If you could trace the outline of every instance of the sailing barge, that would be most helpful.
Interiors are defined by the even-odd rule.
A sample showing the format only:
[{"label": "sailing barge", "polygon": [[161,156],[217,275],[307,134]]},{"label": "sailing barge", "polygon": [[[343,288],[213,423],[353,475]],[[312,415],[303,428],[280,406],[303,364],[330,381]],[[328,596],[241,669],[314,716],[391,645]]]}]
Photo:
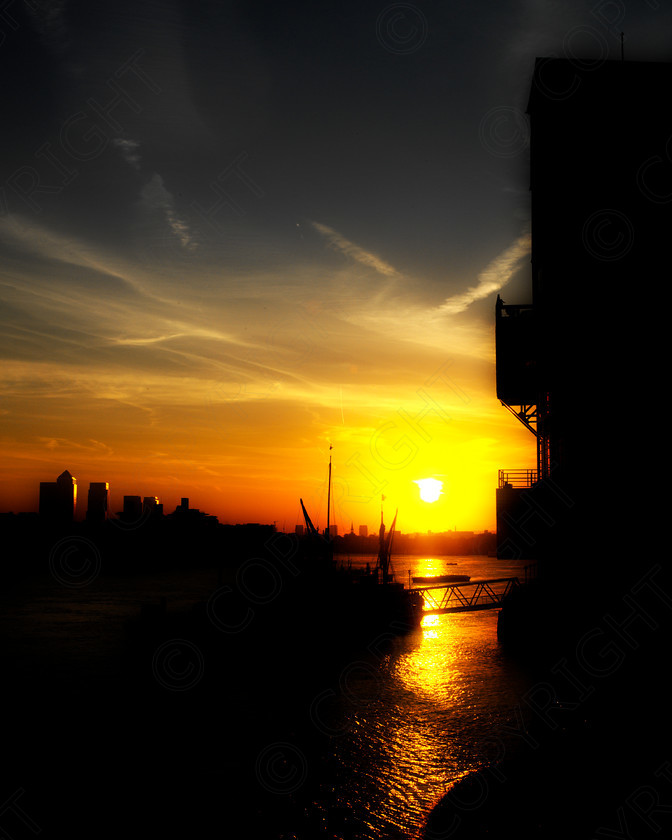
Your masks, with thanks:
[{"label": "sailing barge", "polygon": [[[405,587],[402,583],[395,580],[391,562],[392,546],[397,517],[396,513],[390,529],[386,532],[381,504],[381,521],[379,531],[379,551],[374,567],[361,574],[336,569],[333,556],[333,545],[329,531],[329,505],[326,531],[321,535],[311,520],[302,499],[300,500],[309,538],[313,546],[312,554],[316,568],[322,568],[324,577],[321,583],[329,585],[335,598],[339,600],[339,607],[344,619],[352,626],[396,633],[403,633],[418,627],[422,619],[423,601],[421,594]],[[329,496],[331,485],[331,458],[329,464]]]}]

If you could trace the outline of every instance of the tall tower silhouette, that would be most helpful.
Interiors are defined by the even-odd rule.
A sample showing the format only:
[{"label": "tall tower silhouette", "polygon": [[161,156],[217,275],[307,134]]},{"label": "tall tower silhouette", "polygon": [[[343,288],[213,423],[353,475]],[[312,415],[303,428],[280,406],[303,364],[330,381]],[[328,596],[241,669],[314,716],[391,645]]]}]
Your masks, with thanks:
[{"label": "tall tower silhouette", "polygon": [[77,479],[66,469],[54,482],[40,482],[39,511],[40,518],[58,524],[68,524],[73,522],[75,516],[77,500]]},{"label": "tall tower silhouette", "polygon": [[109,506],[109,482],[93,482],[89,484],[87,513],[86,520],[92,522],[102,522],[106,520],[108,516]]}]

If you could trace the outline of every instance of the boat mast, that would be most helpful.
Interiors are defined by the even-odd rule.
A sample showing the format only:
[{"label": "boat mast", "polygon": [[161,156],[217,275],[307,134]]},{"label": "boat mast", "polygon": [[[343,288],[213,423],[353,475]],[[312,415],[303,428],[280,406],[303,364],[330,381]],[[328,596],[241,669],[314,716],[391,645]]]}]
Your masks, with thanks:
[{"label": "boat mast", "polygon": [[380,569],[382,577],[382,582],[385,583],[387,575],[387,564],[385,552],[385,528],[383,514],[383,501],[385,500],[385,496],[381,494],[381,514],[379,532],[379,542],[378,565]]},{"label": "boat mast", "polygon": [[328,479],[328,489],[327,512],[327,522],[326,535],[328,540],[330,537],[330,506],[331,484],[331,476],[332,462],[331,453],[332,445],[330,445],[329,450],[330,454],[329,456]]},{"label": "boat mast", "polygon": [[388,532],[386,543],[386,575],[388,581],[392,579],[394,575],[390,572],[391,564],[392,542],[395,531],[397,517],[398,511],[396,511],[392,524]]},{"label": "boat mast", "polygon": [[381,496],[381,520],[379,532],[379,543],[378,566],[382,574],[382,583],[388,583],[392,578],[392,574],[390,573],[392,541],[394,534],[398,512],[398,508],[395,512],[394,518],[386,538],[383,511],[383,502],[386,496]]}]

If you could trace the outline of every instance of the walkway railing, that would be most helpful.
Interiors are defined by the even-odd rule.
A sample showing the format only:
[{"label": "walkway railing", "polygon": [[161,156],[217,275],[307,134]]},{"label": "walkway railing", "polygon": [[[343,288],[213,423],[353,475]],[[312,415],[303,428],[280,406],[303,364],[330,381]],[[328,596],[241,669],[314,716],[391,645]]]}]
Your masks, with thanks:
[{"label": "walkway railing", "polygon": [[421,593],[424,602],[423,613],[428,614],[433,614],[485,609],[500,607],[505,597],[521,584],[517,577],[437,585],[422,587],[412,587],[413,591]]},{"label": "walkway railing", "polygon": [[537,469],[500,470],[498,473],[498,486],[500,489],[506,486],[517,488],[529,488],[539,480],[539,474]]}]

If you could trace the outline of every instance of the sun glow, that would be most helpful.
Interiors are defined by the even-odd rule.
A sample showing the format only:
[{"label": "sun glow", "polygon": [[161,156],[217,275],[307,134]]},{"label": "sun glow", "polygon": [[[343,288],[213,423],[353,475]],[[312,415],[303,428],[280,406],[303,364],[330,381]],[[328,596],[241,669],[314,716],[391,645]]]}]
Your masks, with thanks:
[{"label": "sun glow", "polygon": [[436,502],[442,494],[443,482],[439,480],[430,478],[416,480],[414,483],[418,485],[420,489],[420,496],[423,501],[429,503]]}]

